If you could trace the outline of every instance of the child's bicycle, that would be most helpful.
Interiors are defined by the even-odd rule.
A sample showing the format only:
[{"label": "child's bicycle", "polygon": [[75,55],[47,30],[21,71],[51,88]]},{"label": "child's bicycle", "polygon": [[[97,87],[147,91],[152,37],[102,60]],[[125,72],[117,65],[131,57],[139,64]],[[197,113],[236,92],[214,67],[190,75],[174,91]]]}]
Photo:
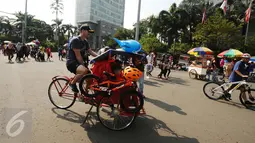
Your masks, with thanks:
[{"label": "child's bicycle", "polygon": [[[239,99],[242,104],[247,108],[251,109],[255,109],[255,100],[254,102],[255,94],[255,89],[251,89],[250,87],[252,87],[244,80],[242,81],[225,83],[221,84],[216,82],[210,82],[206,83],[203,87],[203,91],[204,93],[209,99],[216,100],[222,99],[222,98],[228,101],[230,100],[227,94],[227,91],[232,85],[232,88],[228,93],[231,93],[230,94],[235,90],[242,88],[240,91]],[[245,102],[244,96],[245,97],[248,102]]]}]

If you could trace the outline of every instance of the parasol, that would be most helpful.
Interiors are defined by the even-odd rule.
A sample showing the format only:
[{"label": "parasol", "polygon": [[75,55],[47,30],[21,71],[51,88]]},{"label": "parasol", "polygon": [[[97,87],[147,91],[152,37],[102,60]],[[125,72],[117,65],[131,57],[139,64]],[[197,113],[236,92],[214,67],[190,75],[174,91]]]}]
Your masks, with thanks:
[{"label": "parasol", "polygon": [[194,48],[188,51],[188,54],[195,56],[200,56],[200,55],[204,56],[205,55],[209,55],[213,54],[213,51],[208,48],[204,47],[196,47],[198,48]]},{"label": "parasol", "polygon": [[225,51],[224,51],[219,54],[218,55],[217,57],[221,58],[226,57],[231,58],[240,57],[244,54],[238,50],[234,49],[230,49]]}]

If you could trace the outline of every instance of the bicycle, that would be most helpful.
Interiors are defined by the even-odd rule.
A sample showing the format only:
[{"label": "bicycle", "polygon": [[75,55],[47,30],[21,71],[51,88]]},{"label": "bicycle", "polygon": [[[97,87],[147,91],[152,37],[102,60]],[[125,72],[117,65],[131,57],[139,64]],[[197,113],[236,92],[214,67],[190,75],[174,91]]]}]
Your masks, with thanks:
[{"label": "bicycle", "polygon": [[[111,80],[107,81],[102,81],[96,76],[92,74],[88,74],[81,79],[79,83],[79,86],[81,93],[74,94],[72,91],[68,92],[66,91],[69,89],[71,90],[69,86],[70,81],[74,78],[69,78],[65,76],[61,77],[62,76],[57,76],[53,77],[48,90],[49,99],[54,106],[61,109],[67,109],[74,105],[77,97],[83,98],[85,104],[90,104],[91,106],[84,120],[83,124],[86,122],[93,107],[96,106],[97,108],[97,116],[101,124],[107,128],[111,130],[119,131],[128,128],[135,120],[138,115],[146,114],[143,108],[144,101],[142,94],[135,90],[137,85],[133,82],[129,81],[121,81],[115,82]],[[58,96],[65,99],[69,97],[71,98],[67,100],[68,104],[66,105],[61,105],[62,100],[60,104],[55,101],[51,92],[52,87],[56,88],[58,92]],[[113,122],[126,122],[122,125],[118,125],[120,126],[116,128],[115,123],[109,123],[108,125],[108,120],[103,119],[104,115],[100,115],[103,114],[110,115],[111,119],[113,116],[114,118]],[[84,89],[84,83],[94,83],[88,87],[92,89]],[[110,84],[115,86],[109,89],[112,90],[105,90],[106,88],[105,84]],[[110,76],[111,74],[107,72],[104,72],[105,75]],[[60,82],[64,82],[64,86],[61,86]],[[92,90],[91,94],[86,90]],[[122,90],[122,92],[119,91]]]},{"label": "bicycle", "polygon": [[[217,82],[210,82],[206,83],[203,87],[203,91],[204,95],[208,97],[209,99],[216,100],[222,99],[222,98],[227,101],[231,100],[226,96],[227,91],[231,86],[236,85],[229,91],[230,95],[235,89],[236,91],[239,87],[243,87],[244,89],[243,91],[242,89],[239,95],[239,99],[243,106],[247,107],[245,108],[253,109],[255,105],[255,101],[251,99],[254,98],[255,98],[255,89],[251,89],[251,88],[245,80],[241,80],[243,81],[231,82],[226,82],[222,84],[221,84]],[[205,90],[211,85],[215,85],[216,87],[209,88],[210,91],[208,92],[212,93],[212,95],[208,95],[210,94]],[[246,96],[247,101],[251,102],[253,104],[246,104],[242,96]],[[218,96],[215,94],[219,94]],[[247,93],[249,94],[246,94]],[[244,94],[246,95],[243,95]]]}]

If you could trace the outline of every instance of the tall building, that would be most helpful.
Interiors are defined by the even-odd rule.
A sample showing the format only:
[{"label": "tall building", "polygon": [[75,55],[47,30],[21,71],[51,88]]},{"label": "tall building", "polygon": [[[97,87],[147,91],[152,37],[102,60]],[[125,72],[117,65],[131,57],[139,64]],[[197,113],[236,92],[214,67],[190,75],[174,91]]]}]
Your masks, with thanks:
[{"label": "tall building", "polygon": [[126,0],[76,0],[76,1],[75,22],[78,27],[82,24],[86,23],[90,25],[96,31],[90,39],[92,47],[96,49],[101,48],[103,39],[104,36],[113,35],[119,27],[123,27],[124,21],[125,1]]}]

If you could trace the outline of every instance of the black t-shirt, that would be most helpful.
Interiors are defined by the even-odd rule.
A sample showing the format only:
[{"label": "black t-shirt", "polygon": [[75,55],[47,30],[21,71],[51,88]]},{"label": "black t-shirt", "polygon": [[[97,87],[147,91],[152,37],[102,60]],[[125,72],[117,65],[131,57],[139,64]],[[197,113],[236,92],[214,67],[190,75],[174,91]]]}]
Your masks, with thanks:
[{"label": "black t-shirt", "polygon": [[83,57],[83,60],[85,63],[88,62],[88,52],[87,52],[89,49],[89,44],[86,40],[82,40],[81,37],[76,37],[72,39],[71,38],[70,44],[68,48],[67,57],[67,64],[69,64],[73,62],[78,62],[78,61],[75,54],[73,50],[74,48],[79,49],[80,49],[81,56]]}]

